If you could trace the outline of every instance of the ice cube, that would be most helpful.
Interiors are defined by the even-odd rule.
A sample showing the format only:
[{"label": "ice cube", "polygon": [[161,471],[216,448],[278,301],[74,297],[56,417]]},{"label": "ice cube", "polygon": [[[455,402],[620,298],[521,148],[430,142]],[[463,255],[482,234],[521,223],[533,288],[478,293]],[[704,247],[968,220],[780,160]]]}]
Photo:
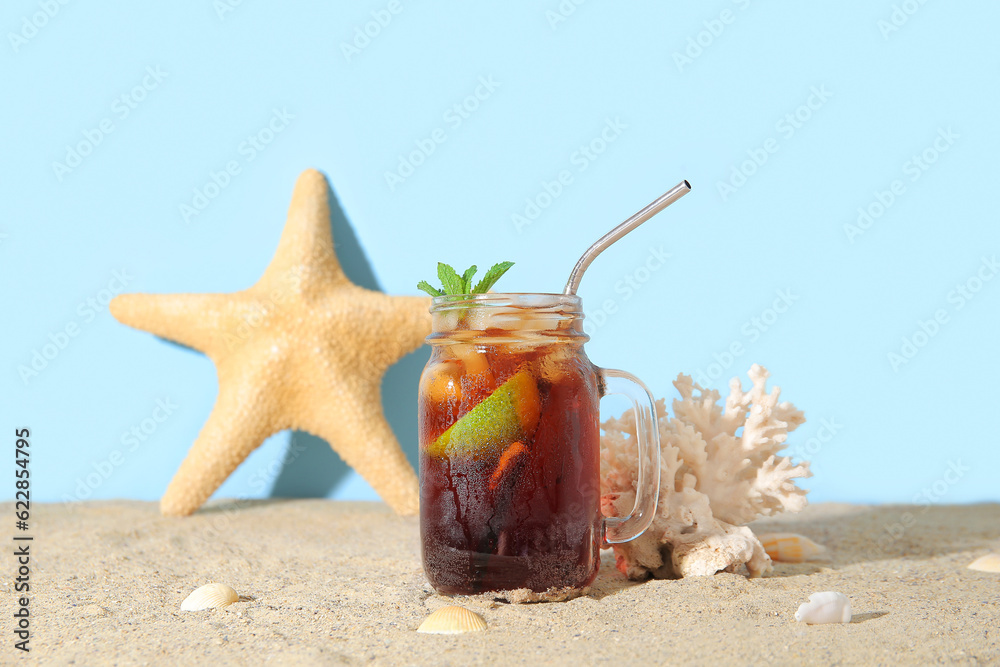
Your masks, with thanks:
[{"label": "ice cube", "polygon": [[420,383],[420,393],[431,405],[442,405],[449,404],[457,407],[461,403],[463,395],[461,385],[462,368],[460,362],[453,360],[445,360],[428,367],[423,372]]},{"label": "ice cube", "polygon": [[464,325],[467,329],[475,331],[483,331],[489,328],[492,317],[491,308],[486,306],[472,306],[466,312],[464,319]]},{"label": "ice cube", "polygon": [[537,360],[537,374],[548,382],[555,383],[562,379],[579,372],[579,365],[577,361],[579,353],[573,346],[555,344]]},{"label": "ice cube", "polygon": [[461,343],[448,346],[450,353],[462,363],[465,368],[465,372],[471,375],[479,375],[489,370],[489,363],[485,351],[481,347],[471,343]]},{"label": "ice cube", "polygon": [[435,312],[433,315],[435,331],[451,331],[457,328],[459,321],[459,311],[452,309]]},{"label": "ice cube", "polygon": [[539,313],[537,314],[526,314],[522,319],[522,323],[521,328],[525,330],[538,331],[552,331],[557,329],[560,319],[552,313]]},{"label": "ice cube", "polygon": [[494,318],[494,326],[513,331],[547,331],[556,330],[559,321],[549,313],[532,313],[527,311],[519,310],[514,312],[509,311]]}]

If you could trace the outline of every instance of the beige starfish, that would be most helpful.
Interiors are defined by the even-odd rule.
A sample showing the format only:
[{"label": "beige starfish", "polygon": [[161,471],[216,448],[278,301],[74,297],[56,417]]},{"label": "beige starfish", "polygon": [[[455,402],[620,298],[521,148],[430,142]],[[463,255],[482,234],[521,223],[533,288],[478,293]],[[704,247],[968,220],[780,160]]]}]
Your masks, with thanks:
[{"label": "beige starfish", "polygon": [[318,171],[308,170],[300,174],[275,256],[259,281],[249,289],[231,294],[125,294],[111,301],[111,312],[120,322],[200,350],[215,362],[220,390],[214,409],[161,500],[161,511],[168,515],[188,515],[200,507],[244,459],[269,436],[284,429],[300,429],[323,438],[400,514],[415,514],[418,502],[417,479],[382,413],[380,383],[386,368],[421,345],[430,331],[429,298],[390,296],[356,286],[345,276],[333,250],[327,181]]}]

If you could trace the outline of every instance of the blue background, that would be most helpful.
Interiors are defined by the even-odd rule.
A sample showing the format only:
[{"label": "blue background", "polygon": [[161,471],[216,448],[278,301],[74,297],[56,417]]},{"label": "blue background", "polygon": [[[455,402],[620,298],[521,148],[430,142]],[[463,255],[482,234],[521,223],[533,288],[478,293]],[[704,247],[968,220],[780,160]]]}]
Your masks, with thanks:
[{"label": "blue background", "polygon": [[[339,251],[355,281],[409,295],[440,259],[461,267],[510,259],[518,264],[500,285],[509,291],[560,291],[573,262],[591,241],[683,178],[694,192],[601,257],[589,270],[581,288],[594,336],[587,349],[596,363],[637,372],[657,396],[673,397],[676,373],[692,373],[719,388],[758,361],[810,419],[790,441],[794,454],[814,461],[813,501],[958,502],[1000,498],[996,481],[1000,452],[995,421],[1000,280],[984,280],[1000,243],[996,209],[999,4],[925,2],[776,3],[748,0],[701,3],[520,3],[504,6],[405,2],[214,2],[114,5],[10,0],[3,8],[0,222],[1,329],[0,427],[11,445],[15,427],[31,427],[34,499],[159,498],[212,407],[217,388],[214,367],[205,357],[116,323],[103,305],[124,270],[127,292],[226,292],[255,283],[276,248],[295,178],[307,166],[326,172],[343,206],[333,222]],[[269,439],[223,486],[218,496],[315,495],[372,499],[371,489],[313,437],[284,433]],[[386,403],[394,424],[412,457],[414,378],[427,354],[420,350],[388,376]],[[135,450],[109,461],[126,431],[150,419],[160,398],[178,406]],[[80,330],[36,376],[23,379],[18,369],[70,324]],[[195,216],[182,213],[231,160],[240,170]],[[72,170],[55,165],[102,125],[112,128]],[[411,172],[399,165],[431,137],[444,138]],[[295,444],[305,452],[286,465],[285,452]],[[669,261],[648,261],[661,247]]]}]

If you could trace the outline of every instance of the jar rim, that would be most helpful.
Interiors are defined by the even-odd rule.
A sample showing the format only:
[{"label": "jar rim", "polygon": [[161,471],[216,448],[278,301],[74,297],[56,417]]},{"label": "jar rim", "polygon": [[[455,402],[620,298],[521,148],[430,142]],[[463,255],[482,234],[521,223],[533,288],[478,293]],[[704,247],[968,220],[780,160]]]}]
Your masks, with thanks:
[{"label": "jar rim", "polygon": [[582,314],[582,299],[577,295],[571,295],[558,293],[508,292],[504,293],[470,294],[462,295],[445,295],[432,298],[432,304],[430,309],[432,313],[474,306],[501,307],[513,307],[525,309],[555,309],[570,314]]}]

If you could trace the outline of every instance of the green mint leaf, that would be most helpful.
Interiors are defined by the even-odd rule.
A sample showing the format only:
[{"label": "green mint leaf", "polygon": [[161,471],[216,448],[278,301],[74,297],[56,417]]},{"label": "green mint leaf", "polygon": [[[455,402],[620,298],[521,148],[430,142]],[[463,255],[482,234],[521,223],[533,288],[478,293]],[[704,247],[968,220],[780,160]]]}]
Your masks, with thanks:
[{"label": "green mint leaf", "polygon": [[462,281],[462,294],[471,294],[471,282],[477,270],[477,265],[473,265],[468,269],[466,270],[461,279]]},{"label": "green mint leaf", "polygon": [[446,294],[451,295],[462,294],[462,280],[453,267],[447,264],[438,262],[438,276],[441,281],[443,290]]},{"label": "green mint leaf", "polygon": [[430,296],[435,297],[444,295],[444,292],[436,288],[431,285],[426,281],[421,281],[417,284],[417,288],[429,294]]},{"label": "green mint leaf", "polygon": [[421,290],[434,297],[449,295],[454,296],[474,294],[483,294],[489,291],[504,273],[513,266],[513,262],[503,262],[493,265],[474,289],[470,286],[477,271],[477,266],[472,264],[460,277],[452,266],[439,262],[437,274],[442,284],[442,288],[436,288],[426,281],[420,281],[416,286]]},{"label": "green mint leaf", "polygon": [[490,268],[481,280],[472,291],[473,294],[483,294],[488,292],[504,273],[513,266],[514,262],[501,262]]}]

